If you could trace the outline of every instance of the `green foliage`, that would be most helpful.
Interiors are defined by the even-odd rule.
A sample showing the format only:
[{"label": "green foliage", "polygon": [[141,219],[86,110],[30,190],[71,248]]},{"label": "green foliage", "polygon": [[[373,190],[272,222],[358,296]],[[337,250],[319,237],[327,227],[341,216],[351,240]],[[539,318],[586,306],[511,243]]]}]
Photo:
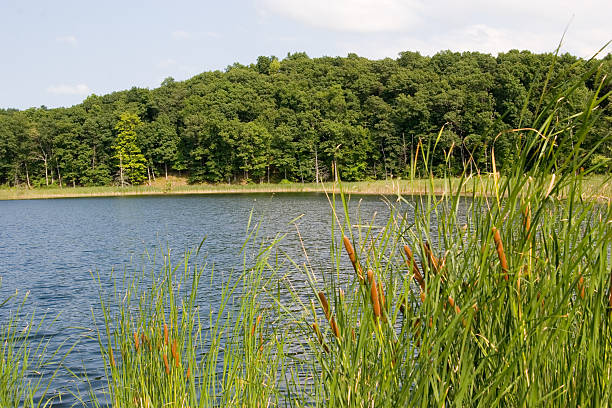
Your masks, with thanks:
[{"label": "green foliage", "polygon": [[[398,58],[374,61],[356,56],[312,58],[300,52],[280,60],[273,56],[261,56],[250,66],[235,64],[223,71],[205,72],[185,81],[166,80],[154,90],[134,88],[101,96],[92,95],[75,107],[54,109],[0,110],[0,184],[30,186],[87,186],[111,184],[118,162],[115,142],[117,117],[126,112],[135,112],[143,123],[137,132],[136,145],[145,159],[143,172],[141,159],[135,160],[132,183],[142,182],[144,173],[149,177],[185,172],[192,183],[234,183],[246,178],[259,182],[334,180],[334,168],[343,180],[365,180],[407,178],[412,170],[416,176],[429,176],[422,162],[411,168],[419,142],[426,145],[445,129],[439,148],[431,153],[431,170],[459,175],[466,165],[472,174],[491,172],[491,152],[495,151],[497,167],[503,174],[512,163],[520,143],[517,133],[502,133],[509,128],[520,128],[535,121],[541,108],[552,102],[551,93],[541,98],[542,90],[556,90],[567,74],[579,76],[597,66],[609,76],[612,71],[612,58],[585,60],[568,55],[539,54],[514,50],[494,56],[474,52],[456,53],[447,51],[428,57],[405,51]],[[612,143],[597,144],[612,131],[610,97],[599,105],[603,113],[582,144],[585,153],[595,146],[602,159],[612,158]],[[560,121],[597,91],[598,82],[590,78],[579,84],[559,113]],[[609,167],[599,166],[598,171],[610,173]]]},{"label": "green foliage", "polygon": [[119,160],[120,182],[122,186],[125,184],[125,177],[132,184],[140,184],[146,179],[146,160],[137,144],[137,130],[142,124],[138,116],[132,113],[123,113],[115,127],[117,134],[113,147],[116,153],[115,157]]}]

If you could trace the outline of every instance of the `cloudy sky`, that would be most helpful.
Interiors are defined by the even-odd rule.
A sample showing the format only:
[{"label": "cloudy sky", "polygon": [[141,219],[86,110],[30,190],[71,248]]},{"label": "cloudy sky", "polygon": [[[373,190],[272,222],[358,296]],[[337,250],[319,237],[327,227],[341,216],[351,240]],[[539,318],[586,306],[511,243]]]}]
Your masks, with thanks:
[{"label": "cloudy sky", "polygon": [[260,55],[274,55],[282,59],[288,53],[304,51],[310,56],[344,56],[352,52],[371,58],[397,57],[398,51],[413,50],[428,55],[447,49],[455,51],[473,50],[494,54],[511,49],[526,49],[536,52],[552,52],[568,27],[561,51],[584,57],[590,56],[612,38],[612,1],[608,0],[492,0],[432,1],[418,0],[237,0],[219,1],[197,0],[100,1],[82,0],[0,0],[0,33],[2,40],[0,62],[0,108],[23,108],[45,105],[49,107],[68,106],[78,103],[91,93],[102,94],[135,86],[155,88],[169,75],[180,81],[203,71],[221,69],[236,62],[251,64]]}]

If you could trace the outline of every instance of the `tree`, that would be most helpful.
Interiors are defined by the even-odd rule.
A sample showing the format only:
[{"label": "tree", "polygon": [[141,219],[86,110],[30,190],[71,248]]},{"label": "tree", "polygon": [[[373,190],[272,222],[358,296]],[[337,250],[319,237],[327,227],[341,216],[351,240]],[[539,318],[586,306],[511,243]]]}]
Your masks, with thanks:
[{"label": "tree", "polygon": [[119,161],[120,182],[123,187],[126,183],[126,177],[131,184],[140,184],[146,179],[146,160],[136,142],[137,136],[136,132],[138,128],[142,123],[136,114],[126,112],[121,114],[119,122],[116,124],[115,129],[118,133],[114,143],[113,148],[116,152],[115,156]]}]

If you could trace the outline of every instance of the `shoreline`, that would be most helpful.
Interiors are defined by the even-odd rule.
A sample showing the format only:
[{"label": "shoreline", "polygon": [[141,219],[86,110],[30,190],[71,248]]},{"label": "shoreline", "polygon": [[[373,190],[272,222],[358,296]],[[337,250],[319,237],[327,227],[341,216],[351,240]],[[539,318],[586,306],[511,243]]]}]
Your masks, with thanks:
[{"label": "shoreline", "polygon": [[[459,179],[441,179],[393,180],[383,181],[307,183],[276,184],[270,183],[241,185],[235,184],[205,184],[191,185],[183,184],[171,187],[159,185],[145,185],[120,188],[115,186],[47,188],[12,188],[0,189],[0,201],[13,200],[47,199],[91,197],[106,197],[174,195],[204,195],[227,194],[265,194],[288,193],[338,193],[341,187],[343,192],[347,194],[374,195],[420,195],[432,192],[437,195],[447,194],[458,185]],[[475,184],[471,182],[462,189],[462,193],[471,194]],[[477,186],[483,186],[486,182],[478,182]]]},{"label": "shoreline", "polygon": [[[442,196],[452,193],[457,193],[460,178],[441,179],[389,180],[354,182],[343,182],[274,184],[270,183],[241,185],[235,184],[205,184],[189,185],[184,183],[174,186],[163,185],[159,183],[152,185],[133,186],[121,188],[116,186],[47,188],[8,188],[0,189],[0,201],[19,200],[32,200],[72,198],[150,196],[169,195],[262,194],[291,193],[339,193],[341,189],[345,194],[368,195],[400,195],[404,196],[432,194]],[[604,176],[595,176],[585,180],[584,194],[600,200],[607,201],[612,195],[612,182]],[[460,193],[460,195],[475,195],[490,194],[493,182],[492,176],[487,175],[465,181]]]}]

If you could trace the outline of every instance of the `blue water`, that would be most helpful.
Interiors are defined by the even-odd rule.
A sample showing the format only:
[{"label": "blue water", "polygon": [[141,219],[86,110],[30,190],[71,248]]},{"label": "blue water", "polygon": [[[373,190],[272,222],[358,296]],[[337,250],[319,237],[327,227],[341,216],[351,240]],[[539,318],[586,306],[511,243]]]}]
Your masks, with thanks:
[{"label": "blue water", "polygon": [[[83,379],[86,373],[93,388],[99,391],[105,385],[98,344],[93,331],[93,318],[101,318],[98,289],[91,273],[99,274],[103,285],[111,285],[111,273],[128,276],[169,250],[175,260],[180,260],[185,250],[196,248],[205,239],[201,254],[219,277],[242,268],[241,248],[246,236],[249,218],[252,224],[261,221],[260,238],[288,234],[280,246],[299,262],[303,261],[302,241],[315,268],[329,265],[332,224],[334,220],[328,199],[322,194],[247,194],[241,195],[210,195],[123,197],[10,201],[0,201],[0,302],[17,290],[19,294],[14,300],[0,309],[0,321],[5,321],[8,313],[15,310],[21,298],[29,292],[20,323],[24,328],[29,322],[25,316],[46,319],[38,334],[50,339],[49,350],[54,350],[63,342],[77,345],[63,363],[67,369],[60,369],[53,384],[51,393],[62,393],[62,399],[55,402],[54,407],[72,406],[76,400],[70,393],[86,396],[89,386]],[[388,205],[380,197],[352,197],[351,209],[369,221],[374,213],[378,213],[377,220],[383,225],[389,215]],[[215,299],[214,286],[202,286],[201,301],[213,304]],[[293,276],[296,282],[305,281],[305,276]],[[301,237],[301,241],[296,231],[297,223]],[[295,224],[289,222],[301,216]]]}]

